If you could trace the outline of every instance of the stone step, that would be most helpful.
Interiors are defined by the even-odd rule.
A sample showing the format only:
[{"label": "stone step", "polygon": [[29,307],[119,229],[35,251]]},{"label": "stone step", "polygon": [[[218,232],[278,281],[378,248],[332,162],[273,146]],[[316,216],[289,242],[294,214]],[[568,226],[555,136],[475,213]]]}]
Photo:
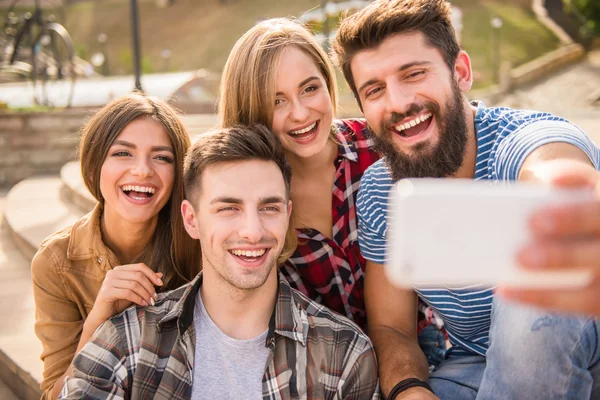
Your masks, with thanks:
[{"label": "stone step", "polygon": [[[0,273],[3,278],[0,284],[0,320],[7,321],[0,325],[0,378],[7,387],[0,385],[0,399],[18,399],[27,400],[39,399],[41,395],[39,384],[42,378],[43,365],[39,357],[43,348],[34,333],[34,322],[35,314],[30,271],[30,258],[24,256],[20,249],[15,246],[12,236],[14,232],[9,226],[6,211],[8,200],[5,193],[0,193],[0,215],[4,215],[0,221]],[[35,185],[36,192],[43,187],[47,189],[47,185]],[[13,214],[12,219],[14,225],[17,221],[18,217]]]},{"label": "stone step", "polygon": [[80,172],[80,165],[78,161],[66,163],[61,169],[60,176],[62,183],[60,195],[65,204],[71,204],[76,207],[82,212],[87,213],[91,211],[97,202],[87,189]]},{"label": "stone step", "polygon": [[6,199],[6,219],[15,243],[29,261],[32,258],[44,238],[68,225],[73,223],[83,216],[85,212],[65,201],[62,192],[63,181],[57,177],[42,177],[27,179],[12,187]]}]

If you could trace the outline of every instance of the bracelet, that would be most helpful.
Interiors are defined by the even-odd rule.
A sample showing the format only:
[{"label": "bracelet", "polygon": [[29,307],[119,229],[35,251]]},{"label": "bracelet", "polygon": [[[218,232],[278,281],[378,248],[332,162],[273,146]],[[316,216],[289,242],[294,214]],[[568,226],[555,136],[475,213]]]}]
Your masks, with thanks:
[{"label": "bracelet", "polygon": [[394,387],[390,392],[386,399],[389,400],[394,400],[397,395],[406,390],[413,387],[421,387],[425,388],[431,392],[434,393],[430,386],[425,382],[419,379],[415,378],[408,378],[398,383]]}]

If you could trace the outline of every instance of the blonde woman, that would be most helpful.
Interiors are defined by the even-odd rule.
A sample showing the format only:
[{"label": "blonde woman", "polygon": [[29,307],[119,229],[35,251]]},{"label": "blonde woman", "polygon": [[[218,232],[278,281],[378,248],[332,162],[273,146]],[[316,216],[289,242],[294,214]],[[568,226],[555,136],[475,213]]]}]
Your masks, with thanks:
[{"label": "blonde woman", "polygon": [[194,277],[198,271],[189,268],[199,265],[199,243],[191,239],[184,230],[179,208],[184,196],[182,177],[183,158],[190,142],[187,132],[173,109],[165,103],[142,95],[134,94],[113,101],[94,115],[84,128],[80,146],[81,171],[87,188],[98,201],[93,211],[74,224],[46,238],[31,263],[36,312],[35,331],[43,346],[44,373],[41,387],[44,392],[43,398],[57,398],[73,357],[89,339],[101,323],[133,304],[146,306],[154,304],[157,291],[174,289]]}]

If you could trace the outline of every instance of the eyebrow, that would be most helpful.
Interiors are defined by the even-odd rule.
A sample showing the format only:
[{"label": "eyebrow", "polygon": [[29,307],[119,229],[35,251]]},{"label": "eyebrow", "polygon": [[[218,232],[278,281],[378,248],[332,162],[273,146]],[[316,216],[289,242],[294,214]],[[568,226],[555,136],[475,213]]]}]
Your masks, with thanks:
[{"label": "eyebrow", "polygon": [[[310,82],[314,80],[318,80],[320,79],[316,76],[312,76],[302,81],[298,86],[300,88]],[[282,95],[285,93],[281,92],[277,92],[276,95]]]},{"label": "eyebrow", "polygon": [[[220,203],[224,203],[240,205],[244,203],[242,199],[228,196],[220,196],[222,197],[217,197],[212,200],[210,204]],[[270,196],[268,197],[264,197],[259,199],[259,204],[272,204],[279,203],[286,204],[286,200],[280,196]]]},{"label": "eyebrow", "polygon": [[[403,65],[398,68],[398,72],[401,72],[415,66],[419,66],[432,64],[431,62],[427,61],[416,61],[414,62],[408,63]],[[359,94],[361,92],[367,87],[379,81],[379,80],[374,78],[369,80],[360,86],[358,90]]]},{"label": "eyebrow", "polygon": [[[116,139],[113,143],[113,145],[119,145],[130,148],[134,149],[138,147],[133,143]],[[155,152],[162,151],[166,151],[170,152],[174,154],[174,150],[169,146],[151,146],[151,151]]]}]

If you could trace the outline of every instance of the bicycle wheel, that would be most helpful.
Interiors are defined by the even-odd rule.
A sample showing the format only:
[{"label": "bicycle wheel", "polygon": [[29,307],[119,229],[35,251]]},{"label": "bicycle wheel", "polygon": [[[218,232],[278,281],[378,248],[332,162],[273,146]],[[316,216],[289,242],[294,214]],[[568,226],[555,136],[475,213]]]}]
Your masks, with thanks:
[{"label": "bicycle wheel", "polygon": [[75,62],[75,53],[71,37],[63,26],[55,22],[49,22],[44,24],[34,43],[32,55],[32,79],[34,83],[34,90],[37,104],[54,107],[56,106],[67,107],[71,106],[77,74]]}]

